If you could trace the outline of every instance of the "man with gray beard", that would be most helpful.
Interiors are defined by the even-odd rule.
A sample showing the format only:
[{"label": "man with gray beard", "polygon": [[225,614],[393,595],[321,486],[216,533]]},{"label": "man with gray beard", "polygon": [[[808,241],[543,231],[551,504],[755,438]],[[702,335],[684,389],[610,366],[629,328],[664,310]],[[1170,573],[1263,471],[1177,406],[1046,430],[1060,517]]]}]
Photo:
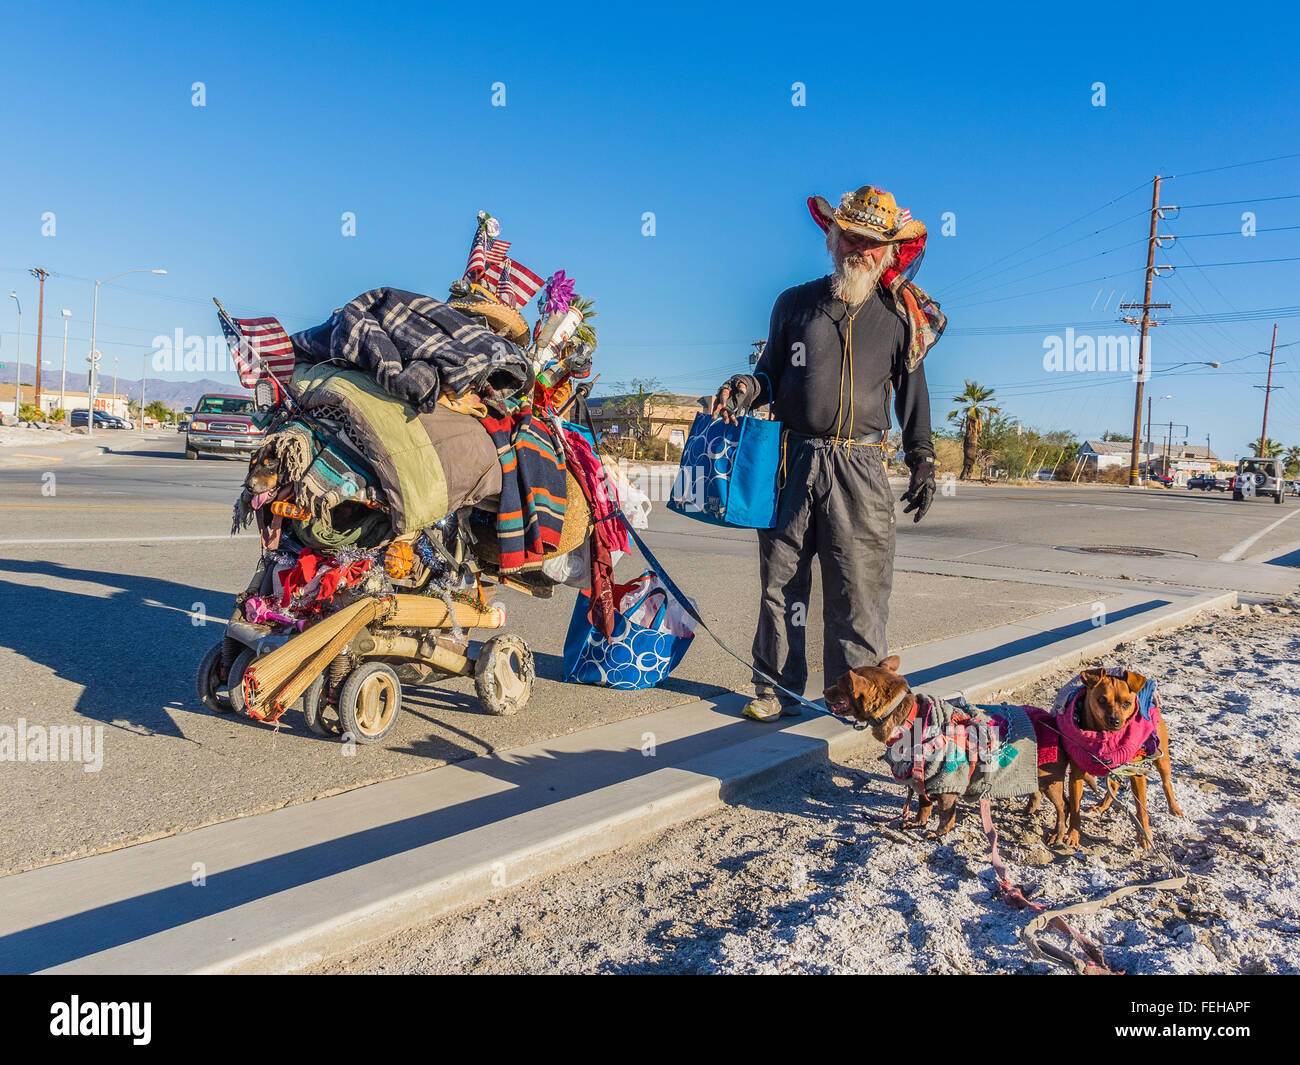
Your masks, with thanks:
[{"label": "man with gray beard", "polygon": [[757,721],[798,714],[800,705],[758,674],[760,670],[789,692],[802,693],[807,680],[805,641],[813,556],[819,558],[822,577],[825,675],[829,685],[850,668],[877,665],[887,654],[886,625],[893,572],[896,515],[884,463],[891,392],[912,477],[902,500],[917,522],[926,514],[935,494],[929,399],[922,361],[947,324],[937,304],[910,280],[924,252],[926,229],[879,187],[866,186],[845,195],[835,210],[821,196],[808,199],[811,215],[824,232],[835,272],[782,292],[773,308],[768,342],[753,375],[735,375],[718,390],[712,411],[730,421],[765,403],[783,426],[783,475],[776,526],[758,533],[762,597],[753,651],[755,696],[743,712]]}]

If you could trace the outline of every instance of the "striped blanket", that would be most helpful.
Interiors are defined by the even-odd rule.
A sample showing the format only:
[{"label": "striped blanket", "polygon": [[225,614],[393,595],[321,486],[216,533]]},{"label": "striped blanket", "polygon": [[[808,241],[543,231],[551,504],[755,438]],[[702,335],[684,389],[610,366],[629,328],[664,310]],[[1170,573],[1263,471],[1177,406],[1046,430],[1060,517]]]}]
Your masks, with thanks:
[{"label": "striped blanket", "polygon": [[299,360],[314,363],[336,361],[369,374],[389,394],[426,413],[433,410],[445,390],[457,397],[474,390],[495,413],[504,414],[504,399],[530,393],[533,383],[531,364],[516,345],[478,325],[440,300],[398,289],[378,288],[357,296],[322,325],[296,334],[291,338]]},{"label": "striped blanket", "polygon": [[496,523],[500,556],[499,569],[508,572],[542,560],[554,553],[560,541],[566,507],[566,470],[562,447],[558,446],[545,421],[535,417],[528,401],[510,401],[506,416],[491,415],[481,421],[496,445],[502,471],[502,485]]}]

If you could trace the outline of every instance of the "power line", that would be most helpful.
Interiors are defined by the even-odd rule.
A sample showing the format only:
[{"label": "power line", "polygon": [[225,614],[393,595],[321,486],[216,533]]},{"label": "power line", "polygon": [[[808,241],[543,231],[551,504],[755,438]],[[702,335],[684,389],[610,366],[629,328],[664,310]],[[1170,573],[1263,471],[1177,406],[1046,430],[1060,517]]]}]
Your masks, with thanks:
[{"label": "power line", "polygon": [[1109,200],[1100,206],[1083,214],[1078,217],[993,261],[971,273],[949,284],[949,288],[956,286],[969,278],[985,272],[988,268],[1006,260],[1064,230],[1128,197],[1146,186],[1145,181],[1137,186]]},{"label": "power line", "polygon": [[1181,205],[1180,210],[1186,210],[1209,207],[1237,205],[1267,202],[1300,198],[1300,194],[1290,194],[1270,197],[1260,197],[1231,201],[1221,201],[1197,204]]},{"label": "power line", "polygon": [[[979,279],[984,280],[1018,266],[1022,266],[1048,255],[1054,255],[1067,248],[1124,224],[1147,213],[1143,210],[1104,227],[1100,228],[1057,247],[1019,261],[1011,266],[1005,267],[1000,270],[978,272]],[[946,297],[952,299],[954,291],[963,287],[963,283],[960,281],[943,287]],[[973,274],[967,275],[967,279],[977,276]],[[1015,284],[1014,280],[1006,284]],[[1086,258],[1077,261],[1085,261]],[[964,298],[964,295],[956,298]]]},{"label": "power line", "polygon": [[1187,268],[1200,269],[1233,266],[1267,264],[1296,261],[1300,261],[1300,256],[1292,257],[1235,261],[1215,263],[1207,263],[1195,265]]},{"label": "power line", "polygon": [[[1175,241],[1182,241],[1199,238],[1228,236],[1239,237],[1244,235],[1239,228],[1234,230],[1206,233],[1178,235]],[[1263,233],[1298,230],[1300,225],[1269,227],[1255,230],[1256,233]]]},{"label": "power line", "polygon": [[[974,299],[987,292],[997,291],[1007,286],[1018,284],[1056,271],[1129,248],[1136,244],[1146,243],[1144,239],[1130,242],[1097,253],[1041,270],[1035,273],[1001,282],[984,289],[963,293],[958,299],[963,300]],[[957,303],[958,309],[968,304]]]},{"label": "power line", "polygon": [[1300,157],[1300,153],[1291,153],[1262,159],[1191,171],[1183,174],[1170,175],[1170,179],[1187,177],[1216,172]]}]

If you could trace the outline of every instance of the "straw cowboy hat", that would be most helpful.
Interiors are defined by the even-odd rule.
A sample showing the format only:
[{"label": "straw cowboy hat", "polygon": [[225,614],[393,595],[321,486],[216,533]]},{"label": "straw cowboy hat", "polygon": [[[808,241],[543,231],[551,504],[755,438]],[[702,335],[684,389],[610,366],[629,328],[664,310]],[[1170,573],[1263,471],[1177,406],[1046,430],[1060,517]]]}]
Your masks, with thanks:
[{"label": "straw cowboy hat", "polygon": [[469,297],[450,300],[447,305],[468,315],[482,317],[488,329],[518,344],[524,344],[529,338],[530,330],[526,321],[518,310],[503,303],[500,299],[478,284],[473,284]]},{"label": "straw cowboy hat", "polygon": [[833,222],[843,230],[859,234],[879,243],[897,243],[912,240],[927,233],[924,224],[911,217],[910,210],[899,208],[892,193],[871,185],[864,185],[855,192],[844,193],[837,208],[833,208],[825,198],[818,196],[808,198],[807,203],[813,219],[825,233]]}]

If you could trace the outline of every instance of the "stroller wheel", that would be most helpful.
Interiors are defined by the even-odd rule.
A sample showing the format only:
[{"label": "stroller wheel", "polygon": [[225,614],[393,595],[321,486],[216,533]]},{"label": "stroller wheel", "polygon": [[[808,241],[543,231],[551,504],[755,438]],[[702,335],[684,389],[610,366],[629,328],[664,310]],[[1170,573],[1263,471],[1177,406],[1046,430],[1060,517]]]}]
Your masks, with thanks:
[{"label": "stroller wheel", "polygon": [[358,744],[373,744],[380,742],[394,727],[400,712],[402,695],[400,682],[394,670],[385,663],[372,661],[363,664],[351,673],[344,682],[338,696],[338,709],[344,736],[350,735]]},{"label": "stroller wheel", "polygon": [[219,714],[230,714],[233,709],[227,693],[223,665],[223,640],[219,641],[205,653],[199,664],[196,677],[196,686],[198,698],[201,704],[211,712]]},{"label": "stroller wheel", "polygon": [[247,712],[247,706],[243,692],[243,681],[246,670],[256,656],[252,650],[245,648],[238,653],[231,666],[228,677],[228,692],[227,701],[232,712],[239,716],[245,716]]},{"label": "stroller wheel", "polygon": [[492,637],[483,644],[475,661],[474,673],[476,690],[481,704],[489,713],[499,716],[512,716],[526,705],[531,694],[535,676],[533,656],[524,641],[518,636],[502,634]]},{"label": "stroller wheel", "polygon": [[311,731],[318,735],[326,736],[335,734],[335,730],[324,722],[324,713],[326,706],[326,700],[324,696],[325,680],[325,674],[321,673],[308,688],[302,697],[302,705],[307,724]]}]

